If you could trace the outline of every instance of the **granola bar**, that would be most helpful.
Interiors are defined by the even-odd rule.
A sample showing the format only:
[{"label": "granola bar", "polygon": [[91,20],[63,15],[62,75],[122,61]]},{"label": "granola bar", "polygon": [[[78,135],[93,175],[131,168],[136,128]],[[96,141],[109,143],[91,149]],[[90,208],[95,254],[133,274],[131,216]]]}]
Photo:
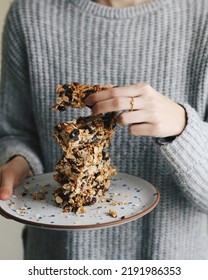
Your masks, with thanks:
[{"label": "granola bar", "polygon": [[74,108],[82,108],[86,107],[85,103],[84,102],[85,98],[91,94],[104,90],[110,87],[106,86],[102,86],[96,85],[90,86],[90,85],[75,83],[75,82],[70,84],[58,85],[56,92],[59,95],[56,99],[56,103],[57,104],[52,107],[54,110],[65,111],[68,106],[70,106]]},{"label": "granola bar", "polygon": [[[109,188],[112,175],[116,175],[116,168],[111,165],[111,160],[107,150],[110,144],[111,139],[115,130],[117,114],[115,112],[94,116],[80,117],[74,120],[57,124],[54,128],[54,133],[53,135],[59,144],[63,151],[63,157],[55,165],[56,173],[53,178],[59,183],[59,187],[53,193],[56,203],[66,212],[75,212],[79,213],[85,211],[83,207],[89,205],[95,204],[99,197],[105,195]],[[59,86],[57,90],[59,97],[52,109],[64,111],[68,105],[76,108],[85,108],[84,101],[87,95],[97,92],[105,87],[82,85],[74,83],[69,85]]]},{"label": "granola bar", "polygon": [[107,114],[95,116],[80,117],[76,120],[64,123],[60,123],[55,126],[54,132],[54,136],[64,151],[66,153],[72,149],[81,145],[92,144],[102,144],[106,149],[110,145],[110,141],[112,137],[115,128],[116,118],[117,117],[116,113],[107,113]]}]

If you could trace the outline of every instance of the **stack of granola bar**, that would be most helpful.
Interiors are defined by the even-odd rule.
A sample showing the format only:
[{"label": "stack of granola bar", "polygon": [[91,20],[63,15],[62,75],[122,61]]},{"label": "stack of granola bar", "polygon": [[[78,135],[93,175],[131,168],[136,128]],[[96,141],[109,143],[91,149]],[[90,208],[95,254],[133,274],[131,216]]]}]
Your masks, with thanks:
[{"label": "stack of granola bar", "polygon": [[[53,178],[59,183],[59,187],[53,193],[56,203],[63,208],[65,212],[73,212],[82,213],[86,211],[85,206],[94,204],[100,196],[104,196],[110,185],[111,176],[116,174],[116,169],[111,165],[111,161],[107,150],[109,146],[116,124],[117,115],[115,112],[96,116],[78,117],[80,118],[64,123],[60,123],[55,126],[54,131],[54,136],[61,147],[63,151],[63,157],[55,164],[56,173]],[[52,109],[64,111],[68,105],[77,108],[85,108],[84,100],[88,95],[104,89],[98,86],[79,85],[77,82],[69,85],[58,86],[57,92],[59,96],[56,100],[56,104]]]}]

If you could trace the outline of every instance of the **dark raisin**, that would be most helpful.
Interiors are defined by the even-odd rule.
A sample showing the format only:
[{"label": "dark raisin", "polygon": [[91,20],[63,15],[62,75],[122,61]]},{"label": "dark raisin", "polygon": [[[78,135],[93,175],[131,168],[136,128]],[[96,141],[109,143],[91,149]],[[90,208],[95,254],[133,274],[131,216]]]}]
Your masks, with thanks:
[{"label": "dark raisin", "polygon": [[76,162],[69,158],[66,160],[71,164],[76,164]]},{"label": "dark raisin", "polygon": [[58,133],[62,131],[59,125],[56,125],[54,128],[54,132],[57,132]]},{"label": "dark raisin", "polygon": [[91,135],[93,133],[93,129],[88,125],[84,125],[83,128],[83,129],[87,129]]},{"label": "dark raisin", "polygon": [[73,210],[71,211],[76,213],[79,208],[80,207],[74,207],[71,209]]},{"label": "dark raisin", "polygon": [[94,175],[95,177],[96,178],[102,173],[98,172]]},{"label": "dark raisin", "polygon": [[67,88],[65,91],[65,95],[69,98],[70,102],[72,99],[72,95],[73,91],[72,88]]},{"label": "dark raisin", "polygon": [[79,154],[76,152],[74,154],[75,158],[80,158]]},{"label": "dark raisin", "polygon": [[80,171],[74,168],[71,168],[71,171],[74,173],[79,174],[80,172]]},{"label": "dark raisin", "polygon": [[65,90],[67,90],[69,86],[68,84],[65,84],[61,87]]},{"label": "dark raisin", "polygon": [[78,140],[79,140],[79,133],[80,133],[78,129],[73,130],[70,134],[70,138],[75,141]]},{"label": "dark raisin", "polygon": [[63,178],[59,180],[59,183],[62,185],[69,183],[69,180],[68,179],[63,177]]},{"label": "dark raisin", "polygon": [[91,205],[95,203],[96,203],[97,200],[96,197],[93,197],[91,200]]},{"label": "dark raisin", "polygon": [[96,144],[99,143],[99,139],[98,139],[97,135],[94,135],[92,141],[92,143]]},{"label": "dark raisin", "polygon": [[61,106],[58,106],[58,110],[61,111],[65,111],[66,109],[63,105],[59,105]]},{"label": "dark raisin", "polygon": [[28,191],[24,191],[22,194],[23,197],[27,195],[28,193]]},{"label": "dark raisin", "polygon": [[76,121],[77,124],[83,124],[85,121],[84,122],[83,117],[78,117]]},{"label": "dark raisin", "polygon": [[90,199],[86,202],[86,207],[88,205],[92,205],[96,203],[96,198],[94,197]]},{"label": "dark raisin", "polygon": [[78,85],[79,87],[79,83],[75,82],[74,81],[73,86],[77,87]]}]

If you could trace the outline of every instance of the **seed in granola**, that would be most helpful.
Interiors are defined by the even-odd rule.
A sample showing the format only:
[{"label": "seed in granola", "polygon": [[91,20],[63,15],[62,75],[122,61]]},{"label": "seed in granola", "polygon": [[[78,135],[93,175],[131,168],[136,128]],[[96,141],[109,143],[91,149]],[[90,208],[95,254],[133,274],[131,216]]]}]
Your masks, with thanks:
[{"label": "seed in granola", "polygon": [[56,196],[55,200],[57,204],[58,203],[59,204],[63,202],[63,200],[60,196]]}]

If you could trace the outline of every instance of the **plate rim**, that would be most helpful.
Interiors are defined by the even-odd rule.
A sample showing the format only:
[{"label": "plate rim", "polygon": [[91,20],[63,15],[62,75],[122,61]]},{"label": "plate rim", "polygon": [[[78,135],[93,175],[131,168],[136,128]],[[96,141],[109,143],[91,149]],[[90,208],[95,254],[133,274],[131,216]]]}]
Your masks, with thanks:
[{"label": "plate rim", "polygon": [[[22,219],[21,217],[15,216],[11,214],[6,211],[0,206],[0,213],[3,217],[22,223],[22,224],[46,229],[68,230],[82,230],[80,229],[87,230],[96,229],[107,228],[120,225],[133,221],[146,215],[152,211],[158,204],[160,200],[160,193],[158,189],[152,184],[144,179],[134,175],[127,173],[122,172],[118,172],[117,175],[121,174],[130,176],[138,178],[142,181],[150,185],[155,189],[156,197],[155,201],[146,209],[145,210],[135,214],[128,217],[125,217],[122,219],[112,221],[103,223],[90,224],[84,225],[67,225],[49,224],[38,222]],[[26,180],[36,177],[34,178],[39,177],[45,175],[53,174],[56,172],[49,172],[47,173],[39,174],[26,179]]]}]

